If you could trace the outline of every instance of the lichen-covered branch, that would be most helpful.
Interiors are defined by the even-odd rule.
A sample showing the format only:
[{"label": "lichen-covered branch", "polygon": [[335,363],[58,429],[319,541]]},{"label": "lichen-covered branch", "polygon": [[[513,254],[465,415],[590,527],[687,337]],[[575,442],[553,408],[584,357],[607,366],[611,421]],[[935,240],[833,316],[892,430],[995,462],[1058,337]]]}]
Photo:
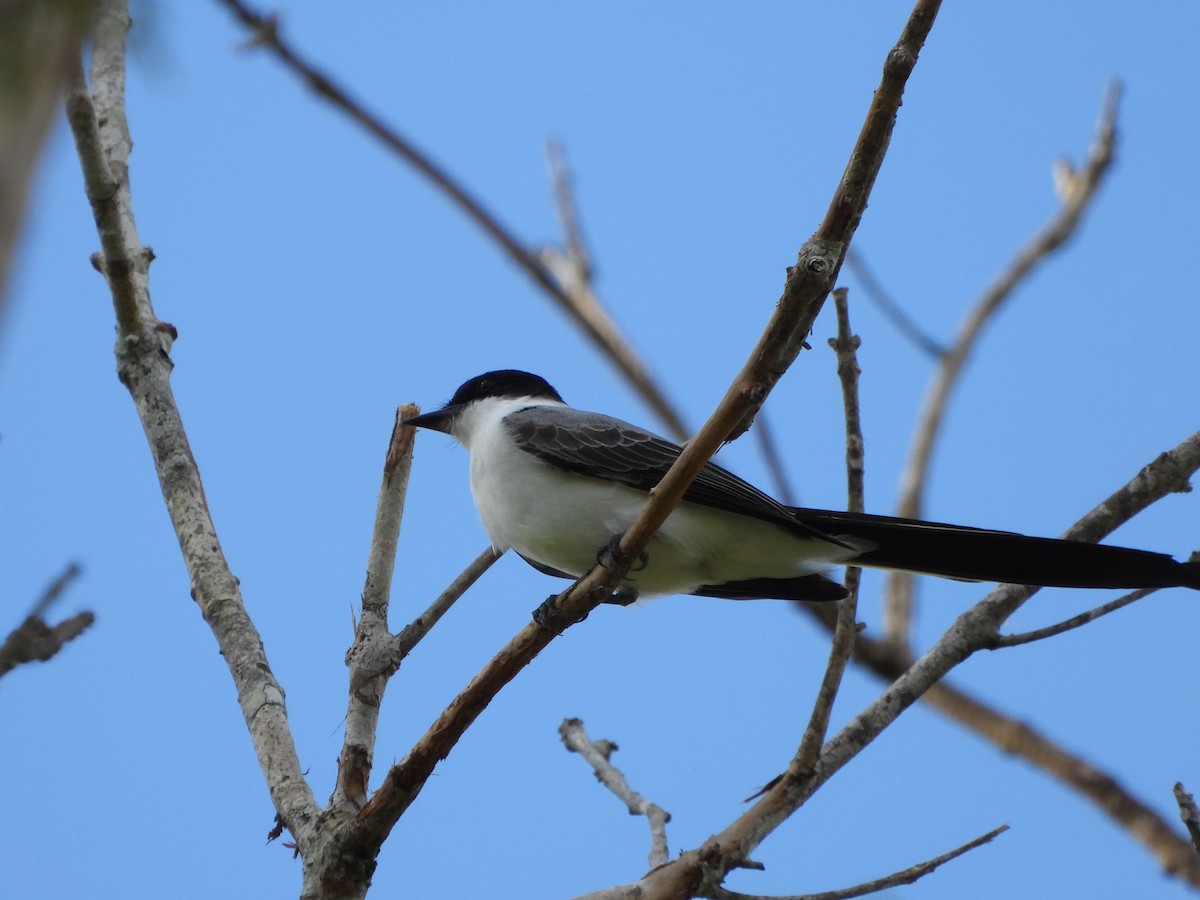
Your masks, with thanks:
[{"label": "lichen-covered branch", "polygon": [[172,364],[169,354],[174,328],[156,318],[150,303],[148,272],[152,254],[140,241],[135,225],[128,177],[131,142],[124,107],[124,41],[130,22],[123,0],[104,0],[99,6],[94,31],[90,87],[77,67],[67,99],[68,118],[75,140],[102,248],[97,263],[110,288],[117,322],[117,375],[129,390],[147,438],[167,509],[191,579],[191,594],[216,639],[234,681],[240,706],[277,812],[303,848],[310,835],[309,826],[317,809],[303,774],[288,725],[283,689],[272,675],[259,635],[245,611],[236,577],[230,572],[211,518],[200,477],[169,382]]}]

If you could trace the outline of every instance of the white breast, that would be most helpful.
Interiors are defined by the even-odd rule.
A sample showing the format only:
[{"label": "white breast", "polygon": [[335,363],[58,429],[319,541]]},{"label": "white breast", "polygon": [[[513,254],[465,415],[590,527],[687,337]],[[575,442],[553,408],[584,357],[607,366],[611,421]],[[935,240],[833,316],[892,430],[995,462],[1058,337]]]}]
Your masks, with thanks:
[{"label": "white breast", "polygon": [[[501,422],[505,415],[529,405],[529,401],[491,401],[465,413],[456,435],[471,453],[470,482],[474,499],[493,546],[499,550],[511,548],[530,559],[577,577],[590,569],[613,535],[626,531],[648,498],[645,492],[596,478],[573,475],[550,467],[510,441]],[[813,556],[831,548],[800,539],[794,533],[768,522],[685,503],[671,515],[647,548],[648,565],[629,574],[626,585],[642,596],[687,593],[703,585],[765,577],[783,578],[821,570],[821,560]]]}]

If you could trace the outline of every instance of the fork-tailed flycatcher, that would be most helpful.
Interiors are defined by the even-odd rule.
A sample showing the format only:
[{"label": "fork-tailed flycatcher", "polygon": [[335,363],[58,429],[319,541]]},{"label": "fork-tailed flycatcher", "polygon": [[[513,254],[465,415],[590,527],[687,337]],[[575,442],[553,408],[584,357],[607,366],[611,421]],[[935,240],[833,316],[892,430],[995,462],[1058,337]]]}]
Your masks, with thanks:
[{"label": "fork-tailed flycatcher", "polygon": [[[617,595],[622,601],[668,594],[689,594],[735,599],[840,600],[844,588],[820,573],[828,564],[849,564],[978,581],[1089,588],[1200,587],[1200,563],[1182,563],[1159,553],[900,518],[786,506],[711,462],[704,467],[646,549],[646,556],[624,577]],[[498,370],[465,381],[444,408],[407,419],[406,424],[448,433],[469,450],[471,493],[495,550],[511,548],[542,573],[574,579],[593,568],[605,546],[627,529],[681,451],[680,446],[618,418],[572,409],[542,377],[516,370]]]}]

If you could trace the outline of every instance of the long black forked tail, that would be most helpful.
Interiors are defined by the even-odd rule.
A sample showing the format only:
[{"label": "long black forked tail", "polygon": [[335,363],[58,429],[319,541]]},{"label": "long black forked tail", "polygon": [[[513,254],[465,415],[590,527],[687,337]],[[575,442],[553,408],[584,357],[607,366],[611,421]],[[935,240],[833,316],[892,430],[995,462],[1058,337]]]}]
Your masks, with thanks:
[{"label": "long black forked tail", "polygon": [[852,564],[976,581],[1084,588],[1152,588],[1182,586],[1200,590],[1200,562],[1179,562],[1167,554],[1074,541],[1026,536],[1014,533],[875,515],[799,508],[792,510],[801,523],[848,543],[866,542],[870,547],[851,560]]}]

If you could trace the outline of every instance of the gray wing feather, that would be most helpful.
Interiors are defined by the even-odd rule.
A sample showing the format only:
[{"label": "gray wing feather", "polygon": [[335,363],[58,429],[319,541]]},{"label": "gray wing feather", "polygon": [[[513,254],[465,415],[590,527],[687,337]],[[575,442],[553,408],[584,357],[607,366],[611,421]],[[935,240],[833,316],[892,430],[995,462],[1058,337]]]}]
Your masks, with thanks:
[{"label": "gray wing feather", "polygon": [[[551,466],[580,475],[609,479],[647,492],[658,484],[682,451],[678,445],[634,425],[612,417],[561,407],[532,406],[510,414],[503,421],[516,445]],[[790,510],[750,484],[714,463],[708,463],[684,493],[684,501],[773,522],[841,546],[842,542],[798,520]]]}]

